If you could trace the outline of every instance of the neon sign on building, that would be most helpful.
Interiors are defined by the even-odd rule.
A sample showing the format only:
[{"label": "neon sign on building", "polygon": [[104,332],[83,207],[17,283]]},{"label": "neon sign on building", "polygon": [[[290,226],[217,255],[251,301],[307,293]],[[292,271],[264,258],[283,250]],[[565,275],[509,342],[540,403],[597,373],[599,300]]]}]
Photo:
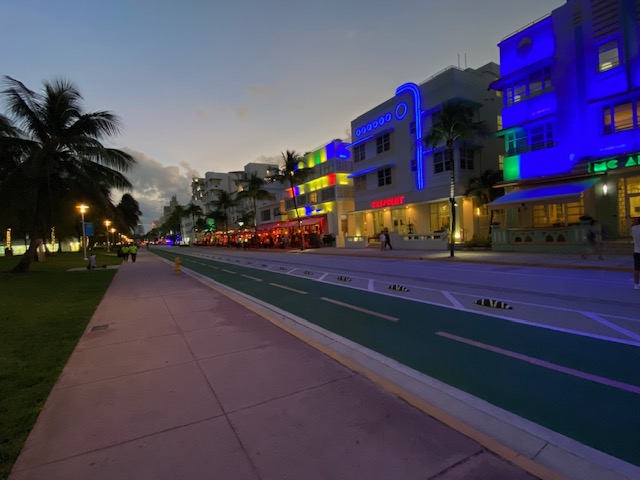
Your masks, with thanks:
[{"label": "neon sign on building", "polygon": [[597,173],[604,172],[621,168],[635,167],[640,166],[640,154],[638,153],[628,156],[604,159],[599,161],[588,162],[588,173]]},{"label": "neon sign on building", "polygon": [[372,208],[380,208],[384,207],[395,206],[404,204],[405,196],[398,196],[392,197],[387,199],[374,201],[370,204]]}]

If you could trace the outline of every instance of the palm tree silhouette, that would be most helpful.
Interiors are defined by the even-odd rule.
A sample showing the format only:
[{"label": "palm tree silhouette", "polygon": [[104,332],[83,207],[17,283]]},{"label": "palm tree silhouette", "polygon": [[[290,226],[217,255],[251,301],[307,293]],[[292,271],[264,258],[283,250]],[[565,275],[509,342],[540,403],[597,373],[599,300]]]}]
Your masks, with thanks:
[{"label": "palm tree silhouette", "polygon": [[43,82],[42,93],[34,92],[13,77],[5,76],[1,93],[8,107],[8,116],[0,120],[0,158],[2,162],[0,181],[0,203],[4,208],[15,204],[16,193],[20,192],[20,216],[26,232],[30,234],[30,246],[12,272],[26,272],[34,258],[41,238],[46,238],[46,232],[63,218],[70,218],[69,208],[78,203],[89,204],[92,212],[111,215],[115,209],[110,197],[111,189],[131,190],[132,186],[123,173],[133,168],[136,163],[132,156],[122,151],[104,146],[100,140],[119,134],[121,130],[120,119],[109,111],[83,112],[83,99],[77,88],[68,80],[58,79]]}]

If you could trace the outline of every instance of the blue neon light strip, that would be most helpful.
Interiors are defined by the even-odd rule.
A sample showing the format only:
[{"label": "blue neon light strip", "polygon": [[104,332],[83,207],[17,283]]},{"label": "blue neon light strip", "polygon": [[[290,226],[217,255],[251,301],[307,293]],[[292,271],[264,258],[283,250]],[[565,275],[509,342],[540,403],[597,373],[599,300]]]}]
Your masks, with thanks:
[{"label": "blue neon light strip", "polygon": [[354,146],[373,138],[373,134],[370,135],[348,145],[347,148],[351,148]]},{"label": "blue neon light strip", "polygon": [[423,147],[422,143],[421,110],[421,96],[419,88],[415,83],[406,83],[397,88],[396,93],[396,97],[406,92],[413,94],[414,104],[415,133],[416,155],[417,166],[416,173],[416,189],[421,190],[425,189],[424,172]]},{"label": "blue neon light strip", "polygon": [[371,168],[363,170],[357,172],[353,172],[353,173],[347,176],[347,178],[351,178],[365,174],[369,172],[374,171],[378,169],[378,167],[375,167]]}]

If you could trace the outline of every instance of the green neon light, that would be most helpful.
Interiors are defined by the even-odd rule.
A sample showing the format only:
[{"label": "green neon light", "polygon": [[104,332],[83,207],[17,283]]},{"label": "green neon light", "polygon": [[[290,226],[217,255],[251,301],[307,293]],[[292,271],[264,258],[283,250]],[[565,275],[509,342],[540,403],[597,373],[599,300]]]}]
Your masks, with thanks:
[{"label": "green neon light", "polygon": [[520,174],[521,156],[517,154],[516,156],[506,157],[503,164],[503,176],[505,181],[511,181],[520,179]]},{"label": "green neon light", "polygon": [[640,166],[640,154],[636,154],[626,157],[608,158],[588,163],[588,172],[593,173],[600,173],[623,168],[635,167]]}]

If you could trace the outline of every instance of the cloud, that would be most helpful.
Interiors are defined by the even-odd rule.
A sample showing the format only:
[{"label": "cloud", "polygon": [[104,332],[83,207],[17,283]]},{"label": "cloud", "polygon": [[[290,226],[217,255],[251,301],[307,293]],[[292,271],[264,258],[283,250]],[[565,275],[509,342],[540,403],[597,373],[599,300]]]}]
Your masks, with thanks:
[{"label": "cloud", "polygon": [[224,106],[220,108],[220,110],[224,116],[230,115],[234,115],[240,119],[244,119],[248,117],[251,111],[249,107],[241,105],[236,107],[230,107]]},{"label": "cloud", "polygon": [[274,93],[274,87],[267,85],[251,85],[246,88],[246,90],[249,96],[252,97],[252,101],[257,100],[265,100],[269,101],[272,100]]},{"label": "cloud", "polygon": [[[137,162],[136,168],[126,174],[134,189],[131,193],[138,202],[142,212],[141,219],[145,232],[151,228],[151,222],[159,219],[163,212],[163,207],[169,204],[171,197],[175,195],[182,206],[190,202],[191,182],[193,177],[199,177],[199,173],[184,161],[178,166],[165,166],[156,160],[143,153],[127,148],[122,149],[133,156]],[[115,197],[114,202],[119,202],[119,197]]]}]

